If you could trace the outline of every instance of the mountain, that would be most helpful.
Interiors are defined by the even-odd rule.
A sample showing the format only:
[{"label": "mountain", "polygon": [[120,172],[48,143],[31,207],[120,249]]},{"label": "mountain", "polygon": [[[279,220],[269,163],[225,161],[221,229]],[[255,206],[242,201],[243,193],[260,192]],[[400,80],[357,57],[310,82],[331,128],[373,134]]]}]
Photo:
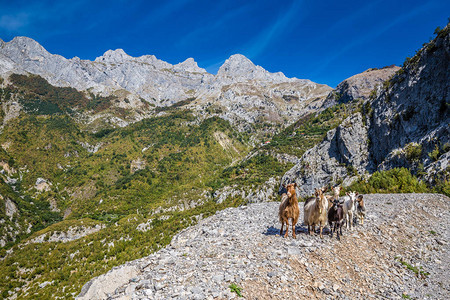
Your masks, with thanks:
[{"label": "mountain", "polygon": [[101,96],[115,96],[118,100],[118,106],[129,109],[129,117],[125,120],[113,113],[108,122],[121,126],[148,116],[154,112],[155,107],[165,107],[190,103],[188,107],[196,111],[199,116],[219,116],[239,126],[240,130],[254,130],[258,123],[265,123],[277,127],[268,131],[274,133],[280,126],[293,122],[295,118],[303,115],[311,103],[316,107],[321,107],[321,103],[331,90],[328,86],[294,78],[288,78],[281,73],[271,73],[258,66],[242,55],[233,55],[225,61],[216,75],[209,74],[191,58],[174,66],[151,55],[146,55],[139,57],[131,57],[121,49],[107,51],[93,61],[81,60],[77,57],[70,59],[51,54],[35,41],[25,37],[16,37],[11,41],[0,45],[0,72],[6,80],[11,73],[32,74],[41,76],[51,84],[58,87],[72,87],[85,93],[88,97]]},{"label": "mountain", "polygon": [[[449,90],[450,66],[449,62],[450,46],[449,25],[438,33],[437,37],[419,50],[413,58],[407,58],[402,68],[398,70],[387,80],[375,88],[368,99],[351,115],[336,128],[328,132],[322,142],[309,150],[303,155],[297,165],[285,174],[282,181],[287,182],[295,181],[300,187],[300,193],[304,196],[311,194],[315,188],[328,184],[336,184],[342,182],[347,185],[356,180],[358,175],[364,176],[373,172],[405,167],[433,184],[447,180],[449,171],[450,129]],[[349,82],[360,76],[355,76],[343,82],[342,87],[348,86]],[[349,94],[343,94],[344,98],[349,98]]]},{"label": "mountain", "polygon": [[[209,74],[190,59],[174,66],[150,56],[131,57],[122,50],[108,51],[94,61],[66,58],[51,54],[32,39],[19,37],[0,45],[0,146],[0,274],[0,297],[46,298],[74,296],[89,279],[138,256],[148,255],[167,244],[175,233],[224,208],[248,202],[266,201],[274,198],[278,177],[293,165],[263,154],[245,160],[251,149],[303,115],[319,111],[331,88],[307,80],[289,79],[280,73],[272,74],[240,55],[230,57],[216,75]],[[41,258],[53,252],[43,264]]]},{"label": "mountain", "polygon": [[[372,70],[356,75],[334,90],[324,85],[268,72],[241,55],[233,55],[223,64],[217,75],[208,74],[191,59],[172,65],[150,56],[131,57],[122,50],[108,51],[94,61],[67,59],[49,53],[33,40],[21,37],[7,43],[0,42],[0,275],[0,298],[25,299],[69,298],[79,294],[84,284],[116,267],[157,252],[170,244],[176,234],[223,209],[279,199],[277,192],[280,182],[295,181],[299,184],[298,196],[307,196],[313,187],[342,182],[361,192],[384,191],[394,186],[396,191],[449,193],[446,169],[448,164],[448,82],[448,26],[436,38],[400,69],[394,67]],[[246,208],[235,209],[245,220]],[[274,203],[255,206],[270,209]],[[119,289],[117,295],[126,293]]]}]

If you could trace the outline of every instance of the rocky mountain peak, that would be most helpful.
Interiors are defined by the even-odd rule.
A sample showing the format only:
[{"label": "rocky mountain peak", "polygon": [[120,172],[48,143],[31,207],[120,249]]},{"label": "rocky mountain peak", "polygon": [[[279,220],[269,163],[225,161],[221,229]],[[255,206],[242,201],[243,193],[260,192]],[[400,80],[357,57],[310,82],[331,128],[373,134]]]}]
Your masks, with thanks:
[{"label": "rocky mountain peak", "polygon": [[36,41],[30,38],[22,36],[18,36],[9,42],[5,43],[3,41],[2,48],[2,52],[10,56],[16,57],[21,56],[29,57],[40,56],[47,56],[51,54]]},{"label": "rocky mountain peak", "polygon": [[0,47],[2,47],[5,43],[0,37]]},{"label": "rocky mountain peak", "polygon": [[255,65],[252,61],[243,55],[239,54],[234,54],[228,58],[220,68],[217,74],[217,77],[223,79],[228,78],[232,78],[232,82],[236,82],[248,80],[258,80],[276,82],[284,82],[291,81],[284,74],[280,72],[274,73],[270,73],[260,66]]},{"label": "rocky mountain peak", "polygon": [[184,61],[178,64],[174,65],[174,69],[177,71],[182,71],[196,73],[194,72],[202,73],[206,73],[206,70],[202,68],[200,68],[193,58],[189,58]]},{"label": "rocky mountain peak", "polygon": [[253,62],[243,55],[239,54],[231,55],[218,70],[217,77],[241,77],[239,78],[245,77],[250,79],[263,68],[259,67],[259,69]]},{"label": "rocky mountain peak", "polygon": [[95,61],[98,62],[103,61],[101,62],[120,63],[130,59],[132,57],[125,53],[126,52],[122,49],[118,49],[114,50],[109,50],[105,52],[102,56],[96,58]]}]

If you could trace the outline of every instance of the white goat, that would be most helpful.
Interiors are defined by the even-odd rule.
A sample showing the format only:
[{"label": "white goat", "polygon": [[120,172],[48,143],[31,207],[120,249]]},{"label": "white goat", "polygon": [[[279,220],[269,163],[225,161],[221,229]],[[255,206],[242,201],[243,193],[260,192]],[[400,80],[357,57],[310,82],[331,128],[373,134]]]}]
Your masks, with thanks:
[{"label": "white goat", "polygon": [[352,230],[353,228],[353,217],[356,213],[356,206],[355,204],[356,198],[358,194],[357,192],[348,192],[343,198],[344,201],[343,205],[344,217],[344,221],[346,225],[346,228]]},{"label": "white goat", "polygon": [[[327,210],[333,206],[333,200],[335,200],[339,199],[339,195],[341,190],[341,186],[337,186],[332,188],[333,195],[326,195],[326,197],[328,201],[327,206]],[[324,190],[323,187],[322,190]]]}]

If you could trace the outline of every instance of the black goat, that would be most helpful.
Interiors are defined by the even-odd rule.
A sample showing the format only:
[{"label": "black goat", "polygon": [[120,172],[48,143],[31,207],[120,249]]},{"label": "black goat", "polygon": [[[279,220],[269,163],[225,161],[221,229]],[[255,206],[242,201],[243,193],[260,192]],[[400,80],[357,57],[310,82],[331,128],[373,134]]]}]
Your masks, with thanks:
[{"label": "black goat", "polygon": [[[328,214],[328,220],[331,232],[331,239],[333,236],[333,231],[337,232],[337,239],[340,240],[340,235],[342,235],[342,227],[344,219],[343,203],[341,203],[338,199],[334,199],[333,202],[333,206],[329,209]],[[333,229],[332,225],[334,221],[334,230]]]}]

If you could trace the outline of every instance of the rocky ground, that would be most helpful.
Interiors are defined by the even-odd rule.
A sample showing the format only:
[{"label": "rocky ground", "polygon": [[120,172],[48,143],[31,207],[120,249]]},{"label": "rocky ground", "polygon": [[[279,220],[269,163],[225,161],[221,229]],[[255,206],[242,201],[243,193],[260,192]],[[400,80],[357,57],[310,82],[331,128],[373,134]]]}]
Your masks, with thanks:
[{"label": "rocky ground", "polygon": [[[156,253],[114,269],[108,273],[92,280],[83,287],[78,299],[223,299],[238,298],[237,293],[231,291],[230,284],[240,288],[242,296],[248,299],[403,299],[450,299],[450,283],[448,271],[450,267],[449,236],[450,198],[435,194],[376,194],[365,196],[367,215],[364,225],[358,225],[353,231],[345,230],[340,241],[325,234],[324,239],[306,234],[306,228],[299,222],[296,228],[297,240],[290,236],[286,239],[279,236],[278,203],[258,203],[243,207],[226,209],[175,236],[170,245]],[[303,204],[300,203],[301,212],[300,221],[303,217]]]}]

